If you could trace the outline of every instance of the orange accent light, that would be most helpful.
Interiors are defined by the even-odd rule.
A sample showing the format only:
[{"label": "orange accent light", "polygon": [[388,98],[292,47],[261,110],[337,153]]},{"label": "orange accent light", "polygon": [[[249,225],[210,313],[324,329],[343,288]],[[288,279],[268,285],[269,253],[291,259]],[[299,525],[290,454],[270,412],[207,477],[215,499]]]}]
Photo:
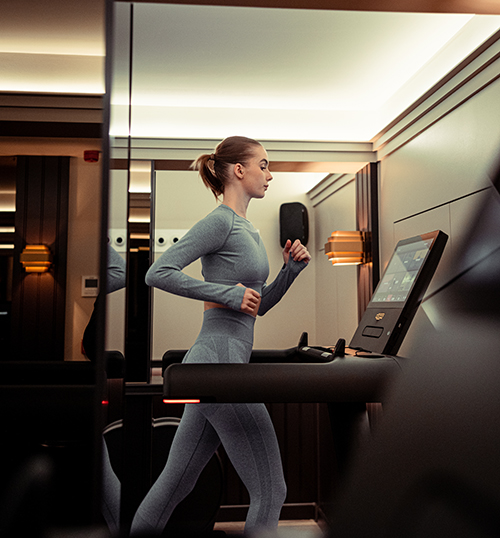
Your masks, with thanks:
[{"label": "orange accent light", "polygon": [[167,404],[194,404],[201,403],[201,400],[197,399],[163,399],[163,402]]},{"label": "orange accent light", "polygon": [[367,246],[368,240],[366,232],[358,231],[336,231],[331,234],[325,246],[325,253],[331,261],[333,265],[358,265],[370,262],[369,252]]},{"label": "orange accent light", "polygon": [[47,272],[52,264],[52,255],[48,247],[44,245],[27,245],[20,255],[20,261],[26,272]]}]

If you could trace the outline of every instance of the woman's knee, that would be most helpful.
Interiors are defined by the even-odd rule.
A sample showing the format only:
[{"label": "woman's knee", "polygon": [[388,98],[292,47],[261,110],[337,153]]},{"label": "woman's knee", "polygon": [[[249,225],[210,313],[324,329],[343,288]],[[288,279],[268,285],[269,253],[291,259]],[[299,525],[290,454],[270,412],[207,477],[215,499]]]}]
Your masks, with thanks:
[{"label": "woman's knee", "polygon": [[287,487],[284,478],[281,478],[275,485],[273,488],[273,502],[280,505],[284,504],[286,498],[287,492]]}]

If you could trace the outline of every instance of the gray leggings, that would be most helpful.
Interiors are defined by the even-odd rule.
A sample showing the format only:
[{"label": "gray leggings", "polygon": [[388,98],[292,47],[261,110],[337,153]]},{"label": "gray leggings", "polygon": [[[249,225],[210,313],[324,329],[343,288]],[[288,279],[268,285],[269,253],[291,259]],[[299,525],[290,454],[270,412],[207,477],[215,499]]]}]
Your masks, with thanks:
[{"label": "gray leggings", "polygon": [[[161,533],[174,509],[192,490],[200,474],[221,442],[231,462],[248,490],[250,497],[250,505],[245,527],[247,533],[262,529],[273,529],[277,527],[281,509],[286,496],[286,490],[277,438],[265,404],[240,404],[186,404],[182,419],[175,436],[166,466],[137,510],[132,523],[131,534],[152,533]],[[248,362],[251,352],[254,320],[249,316],[222,309],[205,311],[204,324],[197,340],[183,362]]]}]

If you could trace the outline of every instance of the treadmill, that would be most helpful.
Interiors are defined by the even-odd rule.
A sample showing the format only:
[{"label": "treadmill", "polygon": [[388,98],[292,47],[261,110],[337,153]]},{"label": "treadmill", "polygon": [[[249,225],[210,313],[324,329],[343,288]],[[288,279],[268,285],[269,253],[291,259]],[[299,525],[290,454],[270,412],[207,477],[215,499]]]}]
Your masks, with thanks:
[{"label": "treadmill", "polygon": [[342,338],[332,347],[308,346],[307,333],[303,333],[296,347],[284,350],[253,350],[249,364],[179,364],[187,350],[169,350],[163,357],[163,395],[165,403],[233,403],[237,402],[296,403],[327,403],[339,475],[343,474],[353,453],[353,445],[367,434],[366,404],[372,402],[383,403],[389,386],[401,372],[405,359],[398,357],[397,353],[439,263],[448,238],[441,230],[400,240],[347,349]]},{"label": "treadmill", "polygon": [[399,241],[348,347],[341,338],[334,347],[308,346],[307,333],[303,333],[297,346],[286,350],[253,350],[249,364],[179,364],[187,350],[170,350],[165,353],[162,360],[164,383],[164,401],[187,401],[227,403],[242,402],[266,402],[271,403],[294,402],[381,402],[386,385],[401,370],[404,359],[397,357],[397,353],[436,270],[448,239],[446,234],[438,230]]}]

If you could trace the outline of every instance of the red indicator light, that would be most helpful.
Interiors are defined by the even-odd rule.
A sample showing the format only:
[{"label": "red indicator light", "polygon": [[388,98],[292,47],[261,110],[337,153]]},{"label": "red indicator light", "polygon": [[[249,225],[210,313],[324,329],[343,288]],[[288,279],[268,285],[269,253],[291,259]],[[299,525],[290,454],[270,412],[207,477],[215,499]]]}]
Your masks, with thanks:
[{"label": "red indicator light", "polygon": [[107,400],[102,400],[102,405],[108,405],[109,403],[109,401]]}]

